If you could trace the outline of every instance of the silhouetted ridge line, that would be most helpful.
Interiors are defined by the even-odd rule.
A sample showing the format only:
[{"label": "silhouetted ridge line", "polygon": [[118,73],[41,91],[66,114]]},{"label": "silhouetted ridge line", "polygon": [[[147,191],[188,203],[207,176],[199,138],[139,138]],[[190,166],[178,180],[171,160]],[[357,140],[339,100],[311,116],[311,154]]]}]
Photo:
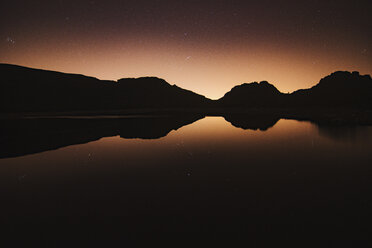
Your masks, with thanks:
[{"label": "silhouetted ridge line", "polygon": [[274,86],[266,81],[263,81],[259,83],[255,82],[251,83],[246,83],[234,87],[228,92],[220,99],[218,101],[218,106],[229,107],[239,107],[262,106],[267,106],[265,107],[273,106],[276,104],[278,104],[281,99],[280,98],[283,94]]},{"label": "silhouetted ridge line", "polygon": [[91,113],[128,113],[128,109],[134,113],[176,112],[203,113],[229,113],[243,111],[256,108],[279,109],[287,113],[292,109],[292,114],[299,113],[305,109],[330,109],[337,114],[341,109],[366,110],[372,110],[372,78],[368,75],[361,75],[357,72],[338,71],[320,80],[318,84],[311,88],[298,90],[290,94],[281,93],[275,86],[265,81],[242,84],[233,88],[218,100],[214,101],[188,90],[183,89],[175,85],[171,85],[164,80],[156,77],[126,78],[116,81],[100,80],[96,78],[81,75],[41,70],[6,64],[0,64],[0,113],[30,113],[34,112],[49,113],[65,112],[70,113],[78,112]]},{"label": "silhouetted ridge line", "polygon": [[320,80],[318,84],[309,89],[298,90],[289,95],[288,105],[295,104],[300,107],[302,106],[321,107],[341,107],[364,108],[372,108],[372,80],[370,75],[361,75],[357,72],[338,71]]},{"label": "silhouetted ridge line", "polygon": [[217,101],[219,106],[228,107],[237,107],[241,108],[254,107],[285,108],[299,108],[303,107],[310,108],[345,108],[368,109],[372,109],[372,80],[370,75],[361,75],[357,72],[337,71],[326,77],[321,79],[319,83],[311,88],[298,90],[290,94],[285,94],[280,92],[272,85],[266,82],[245,84],[240,85],[233,88],[221,98]]},{"label": "silhouetted ridge line", "polygon": [[101,80],[76,74],[69,74],[57,72],[34,69],[12,65],[0,64],[0,80],[1,112],[11,113],[30,112],[56,112],[89,111],[107,111],[129,109],[149,108],[153,109],[174,108],[198,108],[208,105],[211,101],[203,96],[187,90],[182,89],[174,85],[171,85],[162,79],[151,77],[121,79],[116,82],[114,81]]}]

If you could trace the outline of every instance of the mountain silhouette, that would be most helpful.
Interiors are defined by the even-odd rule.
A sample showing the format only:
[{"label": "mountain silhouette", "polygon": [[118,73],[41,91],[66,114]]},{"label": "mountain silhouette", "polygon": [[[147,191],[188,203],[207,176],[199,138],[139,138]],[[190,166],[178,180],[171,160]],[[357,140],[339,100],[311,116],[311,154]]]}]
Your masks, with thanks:
[{"label": "mountain silhouette", "polygon": [[41,70],[6,64],[0,64],[0,76],[1,74],[0,93],[1,105],[0,112],[6,113],[23,112],[50,112],[95,111],[107,111],[129,109],[149,108],[153,109],[160,108],[191,108],[205,106],[211,101],[203,96],[168,83],[162,79],[151,77],[123,79],[117,81],[108,81],[80,75]]},{"label": "mountain silhouette", "polygon": [[219,106],[228,107],[266,107],[277,106],[281,102],[283,95],[276,87],[266,81],[263,81],[259,83],[255,82],[251,83],[245,83],[241,85],[234,87],[221,98],[217,101]]},{"label": "mountain silhouette", "polygon": [[100,80],[96,78],[80,75],[34,69],[14,65],[0,64],[0,112],[5,116],[30,114],[38,116],[49,115],[105,115],[112,114],[116,115],[139,114],[192,114],[225,116],[226,120],[233,120],[232,123],[244,128],[244,124],[240,126],[240,121],[236,122],[235,114],[262,115],[272,115],[271,119],[284,118],[316,121],[322,123],[331,123],[346,122],[352,124],[372,124],[372,78],[368,75],[361,75],[357,72],[338,71],[320,80],[318,84],[308,89],[298,90],[289,94],[282,93],[273,85],[266,81],[247,83],[234,87],[221,98],[217,100],[211,100],[203,96],[168,83],[164,80],[156,77],[126,78],[115,81]]},{"label": "mountain silhouette", "polygon": [[360,75],[359,72],[354,72],[338,71],[320,80],[318,84],[309,89],[298,90],[289,95],[287,105],[291,106],[295,105],[299,107],[303,106],[308,107],[341,107],[364,108],[372,109],[372,80],[370,75]]},{"label": "mountain silhouette", "polygon": [[347,108],[372,109],[372,78],[368,75],[361,75],[357,72],[338,71],[320,80],[318,84],[309,89],[304,89],[296,91],[290,94],[285,94],[280,92],[272,85],[265,81],[260,83],[255,82],[248,84],[244,84],[236,86],[217,101],[219,106],[240,108],[245,107],[293,108],[297,109],[301,107],[312,108]]},{"label": "mountain silhouette", "polygon": [[122,138],[157,139],[166,136],[170,131],[179,129],[183,126],[190,124],[204,117],[199,115],[184,115],[180,116],[164,116],[117,118],[88,118],[84,119],[78,118],[55,118],[9,119],[1,120],[0,125],[0,158],[5,158],[14,157],[37,153],[77,144],[81,144],[97,140],[104,137],[120,136]]}]

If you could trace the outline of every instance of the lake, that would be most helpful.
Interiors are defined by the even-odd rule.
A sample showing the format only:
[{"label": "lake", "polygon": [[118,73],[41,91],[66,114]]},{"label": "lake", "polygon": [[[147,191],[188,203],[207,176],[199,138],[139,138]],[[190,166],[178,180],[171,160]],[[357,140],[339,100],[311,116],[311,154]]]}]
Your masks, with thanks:
[{"label": "lake", "polygon": [[370,241],[371,230],[372,188],[372,126],[324,126],[305,121],[264,119],[256,122],[242,118],[204,117],[195,117],[180,121],[176,118],[160,117],[107,118],[103,120],[71,118],[41,120],[36,119],[11,121],[2,125],[2,135],[0,167],[1,218],[4,237],[8,239],[43,240],[64,239],[117,240],[134,246],[139,242],[151,240],[175,240],[176,244],[202,239],[207,243],[222,240],[229,243],[237,241],[259,247],[272,244],[297,244],[301,247],[367,247]]}]

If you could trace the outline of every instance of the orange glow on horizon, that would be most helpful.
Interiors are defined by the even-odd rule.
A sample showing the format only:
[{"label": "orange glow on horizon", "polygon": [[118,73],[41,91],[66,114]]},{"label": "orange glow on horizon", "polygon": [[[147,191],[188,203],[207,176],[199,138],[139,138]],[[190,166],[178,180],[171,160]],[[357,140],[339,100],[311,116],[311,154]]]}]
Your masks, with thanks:
[{"label": "orange glow on horizon", "polygon": [[28,45],[20,46],[15,50],[0,57],[0,62],[15,64],[36,68],[82,74],[96,77],[100,79],[115,80],[126,77],[156,76],[164,79],[170,83],[206,96],[212,99],[217,99],[221,97],[234,86],[239,84],[265,80],[271,83],[284,93],[290,92],[303,88],[308,88],[318,83],[321,78],[337,70],[360,71],[361,74],[372,74],[372,62],[360,54],[348,53],[323,53],[321,49],[316,49],[305,51],[296,46],[284,45],[280,47],[272,47],[268,44],[252,42],[252,44],[236,44],[230,47],[219,44],[181,44],[177,42],[164,42],[152,39],[139,43],[134,39],[123,42],[119,40],[103,41],[94,43],[85,41],[86,45],[73,46],[61,45],[57,47],[55,43],[35,44],[31,41]]}]

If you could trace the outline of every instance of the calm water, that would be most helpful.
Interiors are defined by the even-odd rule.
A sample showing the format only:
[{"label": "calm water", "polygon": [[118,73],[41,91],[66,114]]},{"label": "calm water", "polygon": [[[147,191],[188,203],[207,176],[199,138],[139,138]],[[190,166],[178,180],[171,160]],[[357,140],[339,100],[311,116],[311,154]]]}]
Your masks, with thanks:
[{"label": "calm water", "polygon": [[[95,137],[82,131],[67,132],[58,131],[58,139],[66,138],[56,144],[52,143],[57,139],[53,131],[42,136],[34,132],[7,137],[7,143],[2,143],[3,153],[0,162],[1,217],[6,238],[43,239],[77,238],[90,239],[120,239],[132,245],[141,240],[169,237],[181,242],[186,239],[201,238],[215,241],[222,238],[228,241],[240,240],[255,245],[282,243],[302,246],[332,247],[349,246],[366,247],[370,244],[372,208],[372,168],[372,127],[322,127],[311,123],[292,120],[280,120],[272,127],[245,129],[236,127],[221,117],[207,117],[185,126],[175,125],[176,130],[154,131],[141,137],[141,128],[132,135],[122,131],[99,131],[105,134]],[[137,127],[147,122],[145,118],[139,124],[135,121],[129,125]],[[20,150],[27,155],[17,154]],[[157,125],[151,124],[150,130]]]}]

